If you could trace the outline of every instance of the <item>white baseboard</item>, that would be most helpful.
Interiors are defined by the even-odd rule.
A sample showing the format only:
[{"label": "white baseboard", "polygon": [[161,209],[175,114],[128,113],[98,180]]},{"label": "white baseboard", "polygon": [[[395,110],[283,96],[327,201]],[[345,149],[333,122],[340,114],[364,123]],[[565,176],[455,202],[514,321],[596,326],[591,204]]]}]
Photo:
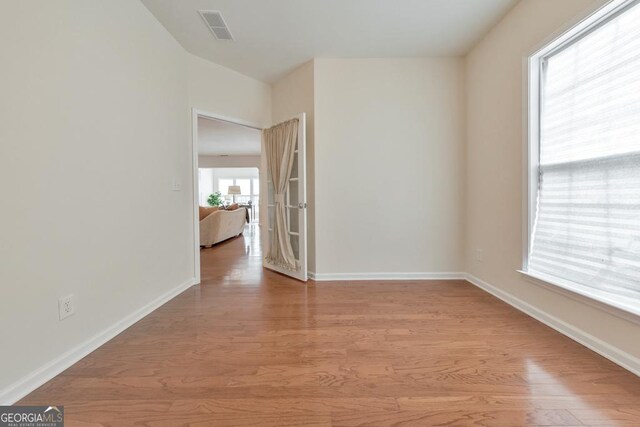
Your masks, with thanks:
[{"label": "white baseboard", "polygon": [[510,305],[568,337],[615,363],[637,375],[640,376],[640,359],[591,335],[584,331],[555,317],[512,295],[472,275],[466,274],[466,280]]},{"label": "white baseboard", "polygon": [[78,346],[68,351],[12,384],[0,392],[0,405],[9,405],[13,404],[62,372],[102,345],[112,339],[123,331],[187,289],[197,283],[195,278],[192,278],[173,289],[161,295],[157,298],[96,335]]},{"label": "white baseboard", "polygon": [[321,273],[307,272],[310,279],[317,281],[351,281],[374,280],[396,280],[400,281],[405,280],[463,280],[467,277],[465,273],[457,272],[394,272],[372,273]]}]

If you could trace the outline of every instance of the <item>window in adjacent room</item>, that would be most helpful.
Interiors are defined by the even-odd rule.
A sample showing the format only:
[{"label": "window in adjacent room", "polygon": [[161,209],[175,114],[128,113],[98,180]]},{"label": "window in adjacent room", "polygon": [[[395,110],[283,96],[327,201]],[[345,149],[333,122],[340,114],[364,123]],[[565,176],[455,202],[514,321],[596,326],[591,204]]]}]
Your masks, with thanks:
[{"label": "window in adjacent room", "polygon": [[640,314],[640,1],[612,2],[529,58],[529,194],[528,249],[525,259],[525,273],[536,278],[633,313]]},{"label": "window in adjacent room", "polygon": [[227,179],[221,178],[223,179],[218,179],[218,190],[223,196],[226,202],[231,202],[233,198],[231,195],[228,195],[228,191],[229,187],[235,185],[235,180],[233,179]]},{"label": "window in adjacent room", "polygon": [[[242,178],[231,177],[227,178],[219,178],[217,181],[217,187],[220,192],[227,203],[229,203],[233,200],[243,205],[250,204],[250,216],[252,221],[258,221],[259,217],[260,198],[259,197],[259,178]],[[241,194],[234,197],[228,194],[228,188],[233,185],[240,186],[241,190]],[[255,175],[258,176],[258,170],[255,168]]]}]

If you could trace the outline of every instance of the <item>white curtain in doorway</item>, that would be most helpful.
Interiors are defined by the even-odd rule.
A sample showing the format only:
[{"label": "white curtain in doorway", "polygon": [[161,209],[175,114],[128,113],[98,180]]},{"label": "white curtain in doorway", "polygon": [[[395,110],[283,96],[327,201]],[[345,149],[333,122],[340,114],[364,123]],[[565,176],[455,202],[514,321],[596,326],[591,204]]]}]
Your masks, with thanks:
[{"label": "white curtain in doorway", "polygon": [[272,226],[273,229],[266,258],[268,262],[286,269],[293,271],[297,270],[297,264],[289,238],[289,233],[286,216],[286,205],[285,195],[292,172],[298,133],[298,119],[293,119],[264,130],[262,134],[268,168],[268,172],[274,195],[274,218]]}]

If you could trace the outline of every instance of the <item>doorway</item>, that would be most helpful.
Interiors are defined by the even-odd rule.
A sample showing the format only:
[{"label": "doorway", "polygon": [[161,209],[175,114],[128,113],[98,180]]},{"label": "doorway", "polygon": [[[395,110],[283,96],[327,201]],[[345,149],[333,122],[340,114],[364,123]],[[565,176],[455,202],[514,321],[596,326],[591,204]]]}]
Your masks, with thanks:
[{"label": "doorway", "polygon": [[[203,270],[202,259],[203,251],[220,251],[230,240],[246,239],[256,253],[261,253],[259,246],[259,227],[263,220],[260,208],[260,195],[264,181],[264,169],[262,164],[261,129],[259,125],[198,110],[193,110],[193,149],[194,249],[194,275],[200,284]],[[205,259],[214,259],[210,253]]]},{"label": "doorway", "polygon": [[[201,283],[201,247],[213,248],[217,244],[227,242],[246,232],[260,236],[252,240],[254,249],[256,240],[260,240],[260,255],[265,247],[266,256],[261,258],[263,266],[270,270],[292,277],[303,282],[307,282],[306,147],[306,114],[301,113],[285,121],[263,130],[258,125],[194,109],[192,125],[194,228],[194,273],[197,283]],[[246,226],[244,220],[235,210],[246,213]],[[216,169],[225,169],[225,176],[220,176]],[[254,175],[238,176],[242,172],[251,173],[252,168]]]}]

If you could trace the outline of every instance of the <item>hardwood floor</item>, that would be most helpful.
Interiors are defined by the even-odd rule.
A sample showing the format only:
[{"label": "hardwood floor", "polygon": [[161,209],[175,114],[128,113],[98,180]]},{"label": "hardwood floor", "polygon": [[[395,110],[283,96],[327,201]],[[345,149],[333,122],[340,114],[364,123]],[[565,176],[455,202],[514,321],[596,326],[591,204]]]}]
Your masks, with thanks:
[{"label": "hardwood floor", "polygon": [[640,425],[640,379],[598,355],[463,281],[343,282],[301,283],[262,269],[257,233],[246,232],[244,236],[202,251],[202,285],[191,288],[22,400],[20,404],[64,404],[67,426],[181,426],[433,426],[437,425],[518,426],[591,426]]}]

